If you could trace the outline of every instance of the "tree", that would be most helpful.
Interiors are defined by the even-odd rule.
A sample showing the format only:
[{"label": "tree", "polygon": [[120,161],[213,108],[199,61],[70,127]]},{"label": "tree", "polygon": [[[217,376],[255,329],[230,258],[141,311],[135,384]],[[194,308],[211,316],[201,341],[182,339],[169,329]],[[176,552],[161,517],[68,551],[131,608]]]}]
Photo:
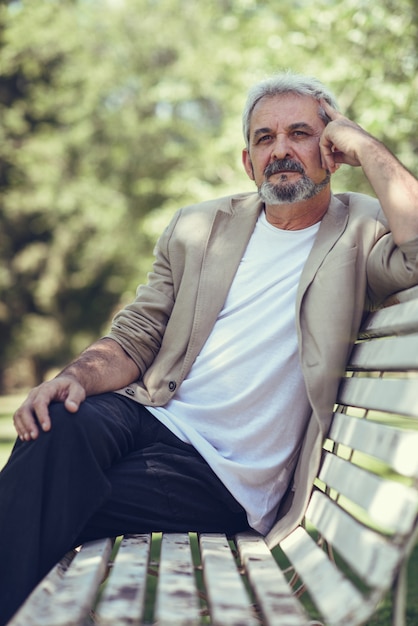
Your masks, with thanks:
[{"label": "tree", "polygon": [[[145,20],[142,15],[152,2],[134,2],[141,11],[133,17],[131,11],[110,7],[99,12],[99,3],[50,2],[38,5],[20,3],[4,8],[2,16],[6,27],[2,52],[3,74],[9,90],[3,99],[4,135],[2,162],[6,175],[1,204],[4,240],[2,248],[5,262],[1,289],[4,306],[1,322],[4,340],[0,354],[4,366],[10,359],[11,351],[31,359],[36,380],[42,380],[46,369],[67,359],[101,331],[133,276],[144,275],[142,255],[148,258],[151,244],[141,225],[145,215],[169,201],[180,201],[189,195],[177,178],[177,172],[188,170],[192,175],[197,144],[221,125],[215,101],[200,90],[197,81],[186,82],[180,61],[181,53],[162,29],[156,37],[158,17],[149,12]],[[203,115],[206,121],[197,141],[196,120]],[[164,95],[174,87],[177,95],[169,100]]]},{"label": "tree", "polygon": [[[0,332],[0,371],[16,371],[16,365],[31,362],[34,380],[42,380],[47,369],[60,365],[104,331],[114,310],[132,296],[135,285],[145,277],[154,240],[171,213],[182,204],[253,188],[240,167],[241,138],[240,117],[248,86],[260,78],[286,68],[317,76],[332,88],[340,100],[342,110],[387,143],[412,170],[416,167],[418,109],[415,95],[417,88],[417,3],[413,0],[384,0],[372,9],[365,0],[316,0],[296,0],[283,6],[275,0],[49,0],[40,3],[21,0],[0,5],[0,134]],[[361,172],[343,167],[334,178],[334,189],[370,190]]]}]

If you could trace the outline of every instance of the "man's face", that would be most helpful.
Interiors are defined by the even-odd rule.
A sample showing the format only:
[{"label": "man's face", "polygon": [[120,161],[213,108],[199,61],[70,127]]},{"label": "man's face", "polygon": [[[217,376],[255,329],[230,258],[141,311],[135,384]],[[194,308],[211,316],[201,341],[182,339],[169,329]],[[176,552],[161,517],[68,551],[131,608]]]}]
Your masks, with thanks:
[{"label": "man's face", "polygon": [[319,142],[325,124],[319,116],[319,103],[312,97],[286,94],[262,98],[255,106],[251,116],[249,148],[243,151],[243,163],[248,176],[255,181],[261,197],[268,204],[277,204],[290,203],[306,200],[316,195],[324,189],[328,191],[330,175],[321,165]]}]

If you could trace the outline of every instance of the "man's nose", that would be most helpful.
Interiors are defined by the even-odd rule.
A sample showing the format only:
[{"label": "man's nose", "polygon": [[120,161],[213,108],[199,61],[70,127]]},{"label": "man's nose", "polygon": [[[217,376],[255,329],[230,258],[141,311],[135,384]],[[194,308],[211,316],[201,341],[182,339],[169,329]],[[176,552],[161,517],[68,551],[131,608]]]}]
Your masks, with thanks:
[{"label": "man's nose", "polygon": [[282,134],[278,134],[274,143],[271,155],[272,160],[278,160],[283,159],[287,157],[291,157],[293,154],[293,152],[290,140],[286,135]]}]

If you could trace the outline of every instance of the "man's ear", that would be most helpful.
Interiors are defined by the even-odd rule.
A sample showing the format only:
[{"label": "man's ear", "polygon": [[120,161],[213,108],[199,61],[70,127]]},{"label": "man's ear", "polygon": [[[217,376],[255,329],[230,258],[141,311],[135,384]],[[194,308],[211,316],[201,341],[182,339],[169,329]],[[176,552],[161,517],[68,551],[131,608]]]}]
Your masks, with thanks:
[{"label": "man's ear", "polygon": [[242,160],[244,167],[245,170],[250,179],[253,180],[255,179],[254,175],[254,171],[251,159],[247,148],[244,148],[242,152]]}]

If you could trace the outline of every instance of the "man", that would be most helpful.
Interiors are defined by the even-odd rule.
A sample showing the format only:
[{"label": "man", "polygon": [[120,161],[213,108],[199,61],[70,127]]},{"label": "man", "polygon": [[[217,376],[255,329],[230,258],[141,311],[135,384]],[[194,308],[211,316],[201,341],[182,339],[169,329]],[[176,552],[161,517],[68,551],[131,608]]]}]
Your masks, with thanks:
[{"label": "man", "polygon": [[[244,167],[259,193],[241,194],[185,208],[177,213],[157,244],[155,264],[147,285],[139,288],[136,300],[115,317],[110,334],[94,344],[55,378],[34,389],[14,417],[19,440],[0,478],[0,605],[4,622],[49,568],[70,548],[87,539],[130,532],[183,530],[235,532],[251,527],[266,535],[272,546],[297,524],[304,512],[332,412],[338,381],[365,310],[395,291],[418,283],[418,182],[381,143],[338,112],[332,96],[318,81],[287,73],[261,83],[250,92],[244,114]],[[351,193],[332,196],[329,177],[342,163],[362,167],[379,200]]]}]

